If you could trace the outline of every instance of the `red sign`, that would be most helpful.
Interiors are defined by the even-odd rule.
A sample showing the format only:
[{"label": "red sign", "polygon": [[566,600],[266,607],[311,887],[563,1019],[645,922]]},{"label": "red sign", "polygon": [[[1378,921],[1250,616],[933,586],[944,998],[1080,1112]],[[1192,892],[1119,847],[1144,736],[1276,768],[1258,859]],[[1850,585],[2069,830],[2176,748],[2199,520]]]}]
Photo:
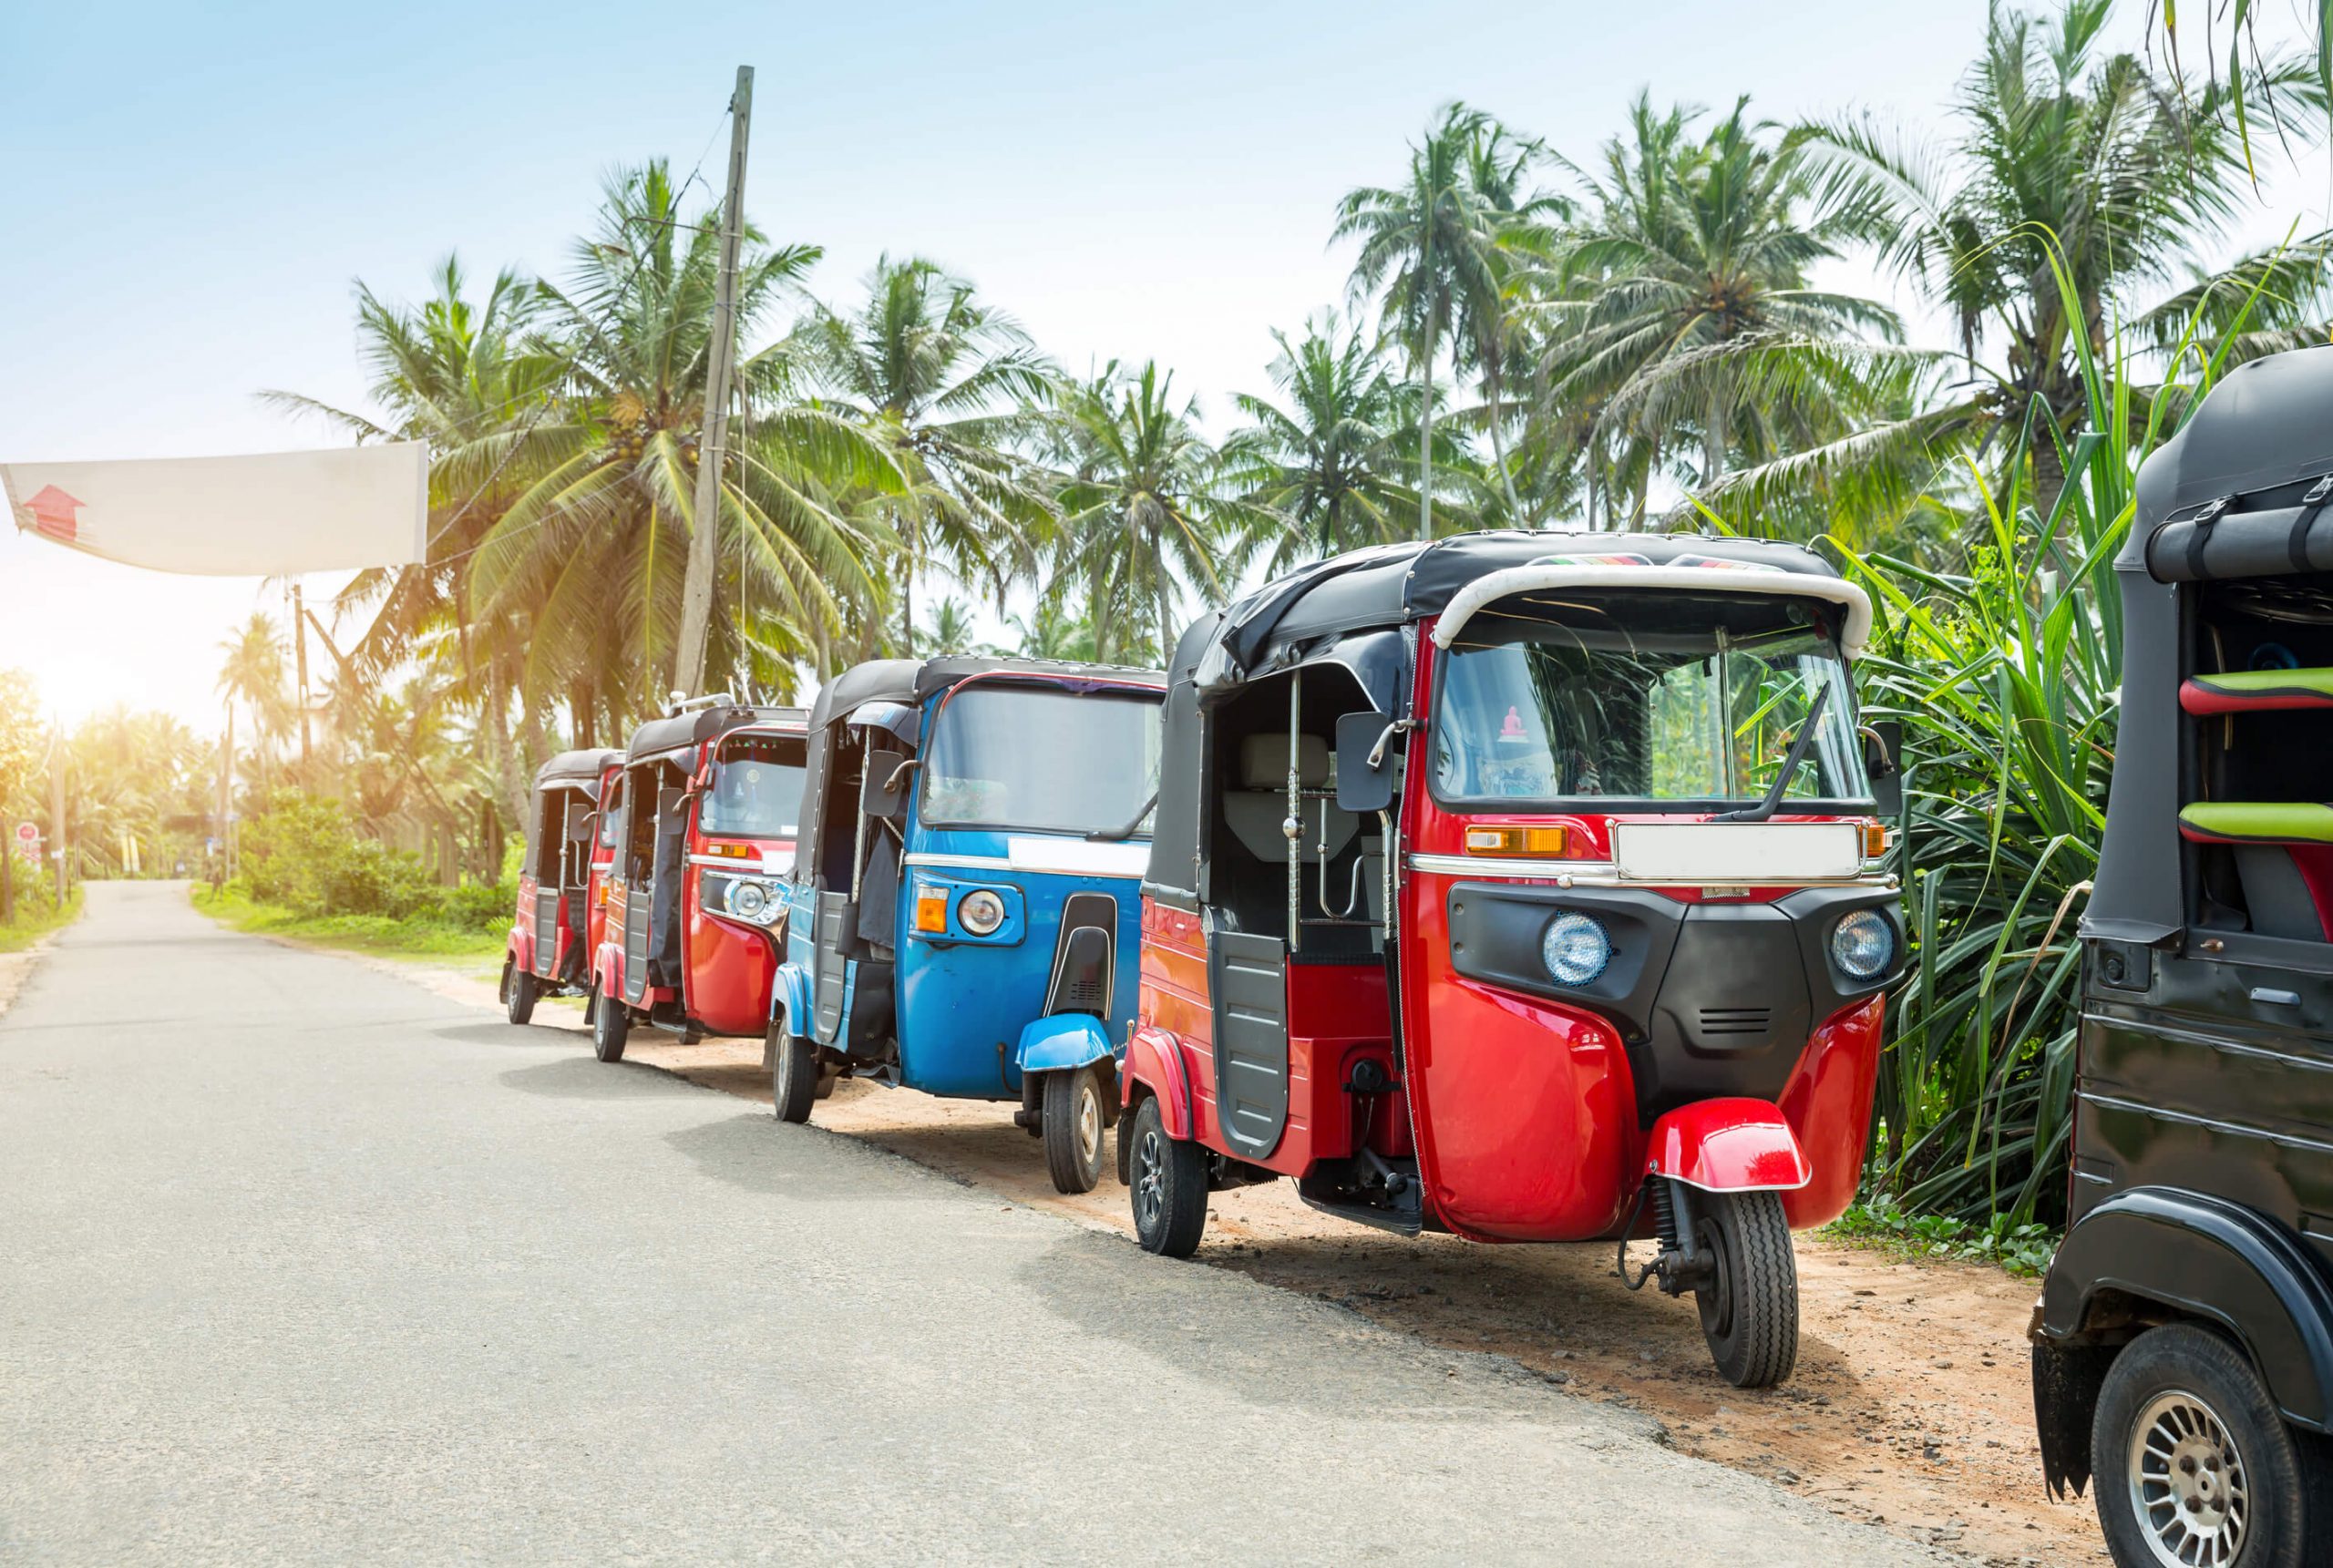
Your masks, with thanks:
[{"label": "red sign", "polygon": [[53,485],[45,487],[25,503],[25,510],[30,514],[37,532],[62,542],[73,543],[77,538],[77,510],[86,504]]},{"label": "red sign", "polygon": [[15,830],[15,836],[21,844],[28,846],[36,843],[40,836],[38,830],[35,824],[29,821],[19,823]]}]

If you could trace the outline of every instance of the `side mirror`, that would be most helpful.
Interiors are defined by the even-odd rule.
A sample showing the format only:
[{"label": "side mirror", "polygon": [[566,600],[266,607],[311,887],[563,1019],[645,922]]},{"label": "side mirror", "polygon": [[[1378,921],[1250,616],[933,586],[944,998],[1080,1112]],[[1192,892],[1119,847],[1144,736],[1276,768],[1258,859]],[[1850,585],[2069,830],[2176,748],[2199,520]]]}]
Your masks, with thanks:
[{"label": "side mirror", "polygon": [[901,752],[877,749],[868,752],[859,803],[861,812],[871,817],[896,820],[906,816],[909,790],[914,774],[910,758]]},{"label": "side mirror", "polygon": [[1395,793],[1390,742],[1397,722],[1378,712],[1362,712],[1340,715],[1335,729],[1337,804],[1341,810],[1361,814],[1372,814],[1389,807]]},{"label": "side mirror", "polygon": [[1899,818],[1904,809],[1902,771],[1899,760],[1902,744],[1902,726],[1899,721],[1888,720],[1861,728],[1864,759],[1880,816]]},{"label": "side mirror", "polygon": [[601,814],[597,811],[591,811],[573,819],[570,826],[568,835],[570,842],[582,843],[591,841]]}]

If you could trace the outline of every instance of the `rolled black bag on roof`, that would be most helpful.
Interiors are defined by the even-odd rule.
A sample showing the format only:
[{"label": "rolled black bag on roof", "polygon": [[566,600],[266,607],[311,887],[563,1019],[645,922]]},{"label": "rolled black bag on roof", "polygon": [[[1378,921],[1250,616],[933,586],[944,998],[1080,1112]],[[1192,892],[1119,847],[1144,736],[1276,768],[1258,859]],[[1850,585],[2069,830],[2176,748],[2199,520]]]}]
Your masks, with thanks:
[{"label": "rolled black bag on roof", "polygon": [[2184,511],[2160,524],[2147,542],[2146,563],[2150,576],[2167,584],[2333,570],[2333,479],[2317,479]]}]

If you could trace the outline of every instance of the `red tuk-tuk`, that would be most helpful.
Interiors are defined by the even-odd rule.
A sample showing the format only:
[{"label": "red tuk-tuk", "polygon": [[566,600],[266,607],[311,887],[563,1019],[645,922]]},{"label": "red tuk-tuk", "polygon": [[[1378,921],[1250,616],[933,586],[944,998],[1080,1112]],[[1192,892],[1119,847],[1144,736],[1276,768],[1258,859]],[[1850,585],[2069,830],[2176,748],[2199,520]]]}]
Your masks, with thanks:
[{"label": "red tuk-tuk", "polygon": [[544,764],[535,777],[527,859],[519,876],[515,920],[508,942],[499,991],[511,1024],[528,1024],[539,996],[584,995],[589,977],[589,956],[601,917],[594,882],[608,858],[593,831],[603,790],[622,764],[622,753],[610,749],[563,752]]},{"label": "red tuk-tuk", "polygon": [[768,1020],[772,985],[786,942],[785,879],[792,869],[804,780],[806,711],[746,705],[725,694],[683,703],[635,731],[601,819],[612,862],[601,896],[608,918],[594,952],[587,1014],[599,1060],[620,1061],[633,1022],[670,1030],[690,1043],[708,1034],[762,1038]]},{"label": "red tuk-tuk", "polygon": [[[1362,551],[1316,565],[1201,620],[1182,638],[1169,670],[1161,784],[1145,893],[1139,1010],[1124,1071],[1119,1159],[1145,1248],[1187,1256],[1201,1239],[1209,1191],[1286,1175],[1313,1207],[1403,1235],[1438,1229],[1484,1242],[1618,1240],[1624,1277],[1693,1293],[1721,1372],[1742,1387],[1785,1378],[1797,1352],[1796,1277],[1789,1232],[1835,1218],[1855,1194],[1867,1143],[1886,985],[1898,969],[1903,926],[1871,774],[1892,772],[1877,737],[1857,727],[1848,671],[1872,620],[1866,596],[1800,547],[1713,538],[1507,532]],[[1654,1260],[1629,1276],[1627,1238],[1658,1236]]]}]

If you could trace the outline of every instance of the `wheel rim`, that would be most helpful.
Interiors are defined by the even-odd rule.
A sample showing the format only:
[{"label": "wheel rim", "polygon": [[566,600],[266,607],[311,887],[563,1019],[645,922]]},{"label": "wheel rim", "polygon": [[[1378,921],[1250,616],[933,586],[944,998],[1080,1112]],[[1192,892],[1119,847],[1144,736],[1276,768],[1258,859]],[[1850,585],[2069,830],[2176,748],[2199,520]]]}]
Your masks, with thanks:
[{"label": "wheel rim", "polygon": [[2182,1389],[2160,1394],[2144,1407],[2133,1425],[2127,1457],[2127,1480],[2133,1516],[2155,1562],[2168,1568],[2197,1568],[2233,1563],[2243,1547],[2249,1519],[2248,1482],[2243,1458],[2223,1421],[2204,1399]]},{"label": "wheel rim", "polygon": [[1155,1226],[1165,1206],[1165,1153],[1162,1135],[1155,1126],[1144,1129],[1136,1146],[1136,1178],[1135,1192],[1138,1223],[1146,1229]]},{"label": "wheel rim", "polygon": [[1098,1094],[1089,1077],[1081,1089],[1077,1103],[1074,1129],[1076,1152],[1082,1166],[1090,1167],[1098,1161],[1101,1137],[1101,1115]]}]

